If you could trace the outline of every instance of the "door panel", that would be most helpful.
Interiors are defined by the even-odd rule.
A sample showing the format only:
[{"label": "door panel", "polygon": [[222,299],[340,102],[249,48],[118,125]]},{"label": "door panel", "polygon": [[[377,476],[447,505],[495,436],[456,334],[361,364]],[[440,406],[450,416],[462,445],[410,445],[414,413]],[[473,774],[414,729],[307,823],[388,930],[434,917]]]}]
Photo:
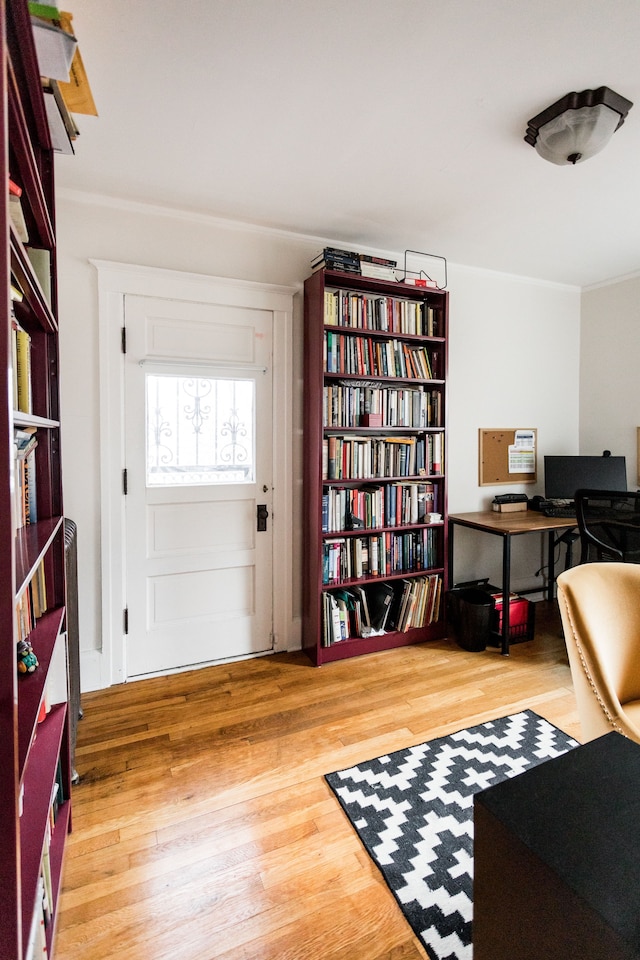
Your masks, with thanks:
[{"label": "door panel", "polygon": [[124,299],[127,333],[125,417],[126,425],[125,454],[128,482],[125,513],[128,634],[126,641],[126,675],[132,677],[263,652],[273,649],[272,526],[270,517],[265,532],[256,532],[257,504],[272,505],[272,399],[271,362],[272,316],[269,311],[132,296]]}]

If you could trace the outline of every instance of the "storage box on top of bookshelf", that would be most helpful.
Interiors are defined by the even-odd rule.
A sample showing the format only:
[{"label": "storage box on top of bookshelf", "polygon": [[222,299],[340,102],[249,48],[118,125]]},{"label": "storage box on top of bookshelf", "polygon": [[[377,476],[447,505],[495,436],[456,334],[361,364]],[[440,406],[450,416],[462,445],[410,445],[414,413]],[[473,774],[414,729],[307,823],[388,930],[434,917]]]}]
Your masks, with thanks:
[{"label": "storage box on top of bookshelf", "polygon": [[0,71],[0,108],[3,118],[3,174],[7,198],[0,215],[0,234],[4,245],[0,281],[5,291],[4,334],[0,341],[0,427],[3,454],[0,465],[0,657],[0,881],[4,901],[0,913],[0,960],[28,960],[35,955],[52,957],[64,847],[71,820],[70,799],[69,718],[63,683],[56,686],[62,702],[50,703],[52,662],[64,662],[65,578],[61,480],[53,158],[27,0],[6,0],[2,7],[5,18],[6,70]]},{"label": "storage box on top of bookshelf", "polygon": [[304,383],[304,494],[303,647],[316,665],[361,654],[442,637],[445,632],[443,597],[446,589],[447,524],[446,455],[446,403],[448,294],[444,291],[320,269],[305,282]]}]

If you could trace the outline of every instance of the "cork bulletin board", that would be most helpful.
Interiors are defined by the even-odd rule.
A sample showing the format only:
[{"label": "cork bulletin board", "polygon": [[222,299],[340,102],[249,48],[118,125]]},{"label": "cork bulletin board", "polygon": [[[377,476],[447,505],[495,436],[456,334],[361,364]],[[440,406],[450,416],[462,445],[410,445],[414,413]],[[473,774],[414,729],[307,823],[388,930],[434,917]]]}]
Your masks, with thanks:
[{"label": "cork bulletin board", "polygon": [[479,433],[479,485],[483,486],[500,484],[533,483],[537,482],[537,430],[533,428],[504,428],[484,429],[480,428]]}]

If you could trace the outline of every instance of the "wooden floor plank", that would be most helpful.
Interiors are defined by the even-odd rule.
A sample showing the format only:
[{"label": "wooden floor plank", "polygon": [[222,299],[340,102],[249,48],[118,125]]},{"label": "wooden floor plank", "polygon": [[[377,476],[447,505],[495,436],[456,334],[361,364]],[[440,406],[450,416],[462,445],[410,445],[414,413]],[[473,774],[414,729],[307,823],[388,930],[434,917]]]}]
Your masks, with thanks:
[{"label": "wooden floor plank", "polygon": [[580,735],[569,669],[555,604],[538,604],[536,640],[513,646],[510,658],[503,658],[495,648],[472,654],[445,640],[313,668],[302,653],[283,654],[128,684],[85,695],[75,762],[82,780],[74,789],[74,826],[66,856],[56,949],[56,960],[252,960],[417,960],[426,956],[325,782],[323,774],[493,718],[529,707],[578,739]]}]

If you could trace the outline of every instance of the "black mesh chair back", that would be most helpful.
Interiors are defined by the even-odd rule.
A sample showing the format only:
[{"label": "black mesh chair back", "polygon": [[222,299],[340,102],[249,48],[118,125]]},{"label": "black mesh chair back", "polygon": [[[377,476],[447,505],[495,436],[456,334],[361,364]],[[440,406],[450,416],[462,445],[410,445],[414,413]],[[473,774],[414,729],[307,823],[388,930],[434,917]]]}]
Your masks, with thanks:
[{"label": "black mesh chair back", "polygon": [[581,563],[608,560],[640,563],[640,492],[615,491],[586,489],[579,489],[575,495],[576,515],[581,537]]}]

